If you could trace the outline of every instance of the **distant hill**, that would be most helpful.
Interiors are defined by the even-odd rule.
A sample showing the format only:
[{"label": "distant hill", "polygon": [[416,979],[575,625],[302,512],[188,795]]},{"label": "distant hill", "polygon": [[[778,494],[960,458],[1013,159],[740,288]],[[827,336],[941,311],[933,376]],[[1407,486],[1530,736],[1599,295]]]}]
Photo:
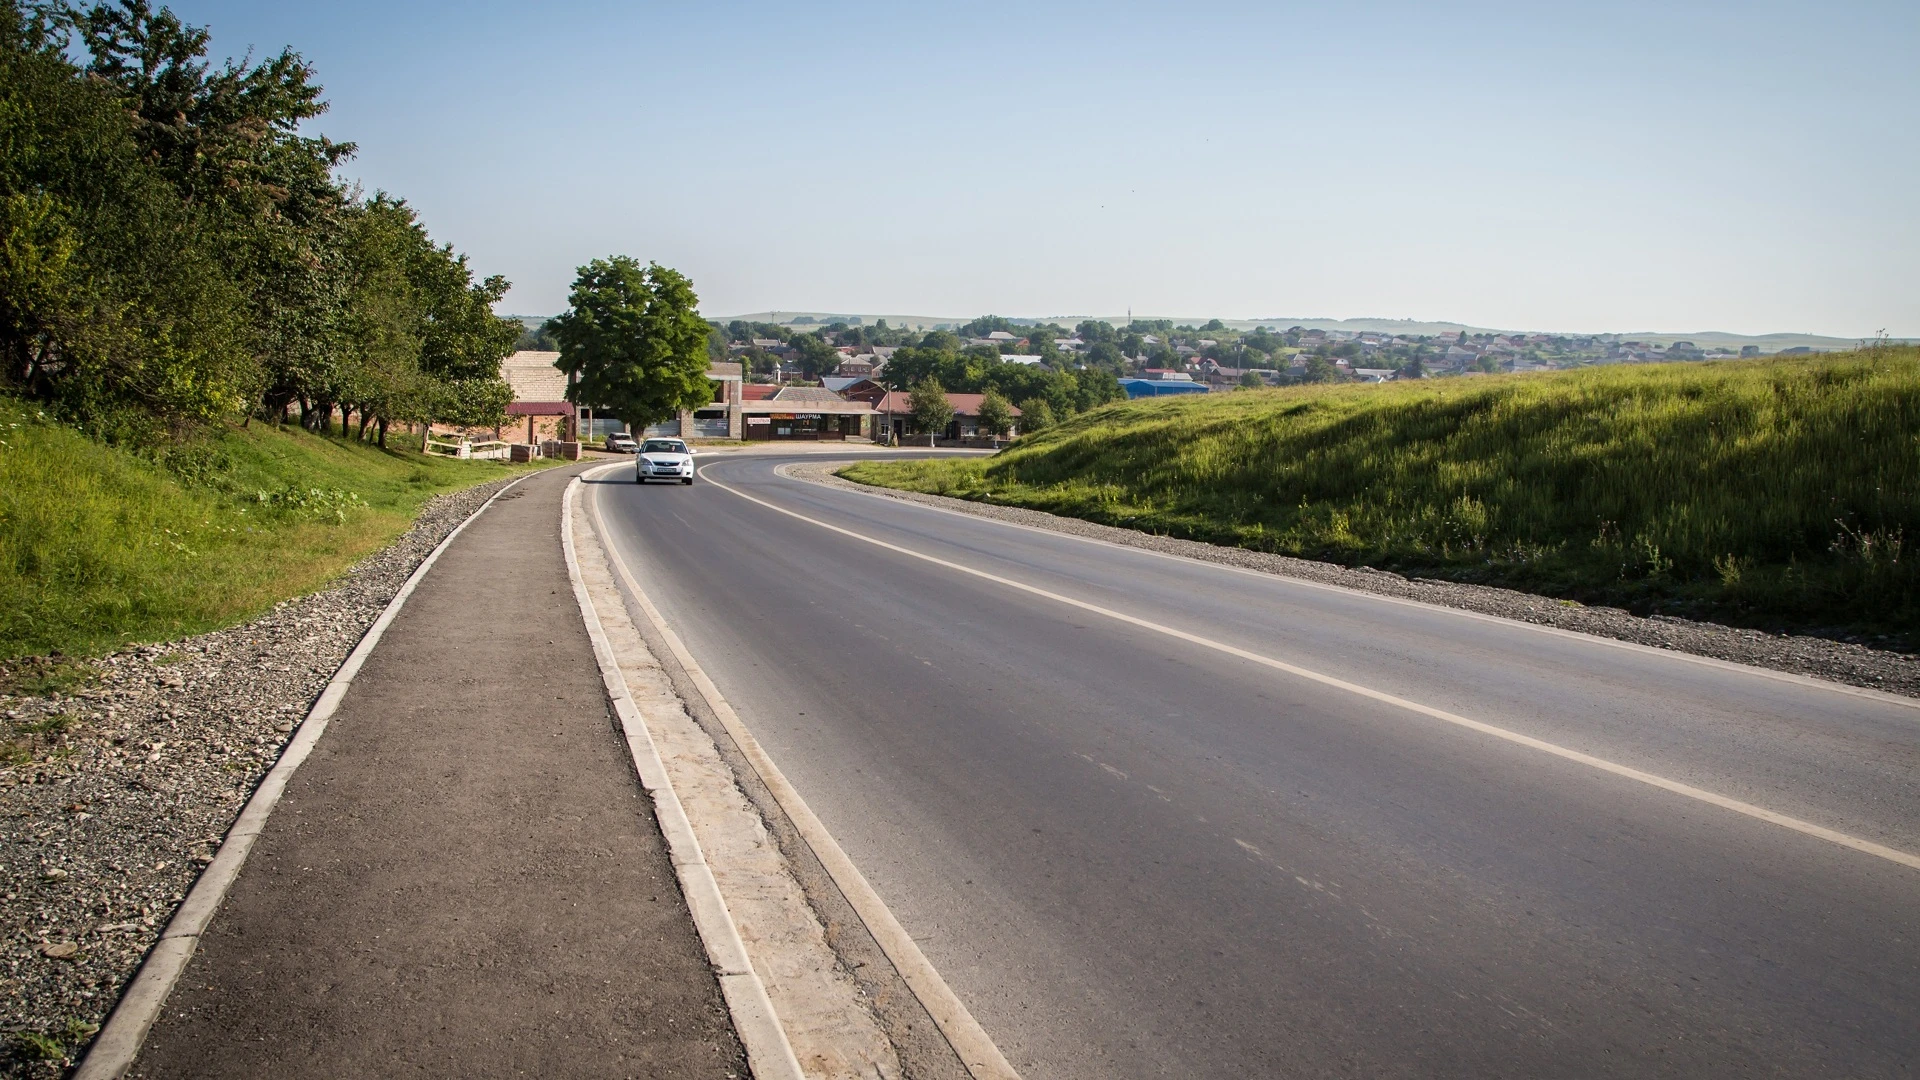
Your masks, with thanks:
[{"label": "distant hill", "polygon": [[[1572,335],[1615,334],[1622,339],[1669,345],[1677,341],[1690,341],[1704,349],[1756,346],[1765,354],[1800,347],[1821,351],[1851,349],[1862,343],[1857,339],[1794,333],[1747,335],[1715,331],[1683,333],[1643,331],[1548,330],[1483,327],[1453,322],[1382,318],[1339,319],[1277,316],[1247,320],[1222,319],[1225,326],[1244,331],[1264,326],[1281,329],[1296,325],[1309,329],[1379,332],[1410,336],[1455,335],[1465,330],[1469,335],[1540,332]],[[764,311],[716,318],[723,323],[738,320],[804,327],[829,324],[837,321],[870,326],[883,317],[889,325],[921,331],[961,325],[974,316],[882,315],[812,311]],[[1059,315],[1034,318],[1008,317],[1017,324],[1056,323],[1069,327],[1090,319],[1119,326],[1127,324],[1127,316]],[[1209,318],[1139,314],[1138,319],[1172,318],[1176,325],[1203,325]],[[551,315],[505,315],[520,321],[530,329],[538,329]]]},{"label": "distant hill", "polygon": [[[800,319],[811,320],[800,325],[825,325],[837,321],[870,326],[883,317],[890,326],[925,331],[941,326],[956,326],[972,320],[973,316],[963,317],[885,314],[881,315],[799,311],[765,311],[754,313],[716,317],[716,321],[724,323],[736,320],[791,325]],[[1049,321],[1028,319],[1018,321],[1031,323]]]},{"label": "distant hill", "polygon": [[[1704,349],[1756,346],[1768,354],[1789,348],[1804,347],[1822,351],[1849,349],[1861,344],[1858,339],[1795,333],[1744,335],[1717,331],[1673,332],[1496,328],[1451,322],[1384,318],[1339,319],[1279,316],[1247,320],[1221,319],[1226,326],[1242,331],[1264,326],[1281,329],[1293,326],[1315,329],[1389,333],[1411,336],[1434,336],[1459,334],[1547,333],[1577,335],[1617,334],[1621,339],[1669,345],[1677,341],[1690,341]],[[823,325],[838,321],[868,325],[883,317],[890,326],[922,330],[964,324],[974,316],[946,316],[840,313],[813,311],[764,311],[716,318],[721,323],[738,320],[806,326]],[[1127,316],[1057,315],[1033,318],[1008,316],[1011,322],[1026,324],[1057,323],[1068,328],[1088,319],[1125,326]],[[1176,317],[1140,313],[1135,319],[1170,319],[1177,325],[1202,326],[1210,317]],[[536,325],[540,317],[524,317]]]}]

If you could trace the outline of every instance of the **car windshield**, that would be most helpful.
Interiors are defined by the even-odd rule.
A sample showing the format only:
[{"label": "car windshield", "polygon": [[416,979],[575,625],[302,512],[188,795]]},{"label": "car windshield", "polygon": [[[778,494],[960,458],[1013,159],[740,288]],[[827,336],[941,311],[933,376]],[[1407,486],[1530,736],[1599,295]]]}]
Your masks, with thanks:
[{"label": "car windshield", "polygon": [[674,440],[647,440],[642,449],[642,453],[683,454],[687,452],[684,444]]}]

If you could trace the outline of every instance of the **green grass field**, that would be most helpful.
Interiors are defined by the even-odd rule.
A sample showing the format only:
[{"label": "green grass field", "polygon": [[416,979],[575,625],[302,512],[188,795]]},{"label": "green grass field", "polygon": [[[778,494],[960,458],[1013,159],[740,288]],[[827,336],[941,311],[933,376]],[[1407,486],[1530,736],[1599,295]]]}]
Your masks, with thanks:
[{"label": "green grass field", "polygon": [[[289,597],[310,592],[405,530],[430,496],[513,474],[507,465],[433,458],[262,424],[224,430],[147,456],[99,444],[14,399],[0,397],[0,660],[57,653],[84,658],[135,642],[163,640],[235,623]],[[13,664],[21,675],[35,668]]]},{"label": "green grass field", "polygon": [[991,460],[856,464],[843,473],[853,480],[1026,507],[1195,539],[1450,579],[1502,584],[1578,600],[1763,625],[1908,635],[1920,627],[1920,575],[1910,542],[1920,544],[1920,347],[1892,346],[1812,358],[1600,368],[1573,372],[1206,395],[1115,404],[1019,442]]}]

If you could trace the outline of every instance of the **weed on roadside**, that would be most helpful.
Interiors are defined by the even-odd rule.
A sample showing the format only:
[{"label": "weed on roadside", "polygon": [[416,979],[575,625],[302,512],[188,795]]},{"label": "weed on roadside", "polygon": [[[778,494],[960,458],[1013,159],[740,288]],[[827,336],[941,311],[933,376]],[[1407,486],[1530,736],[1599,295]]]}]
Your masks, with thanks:
[{"label": "weed on roadside", "polygon": [[14,1057],[32,1065],[63,1068],[72,1064],[76,1054],[98,1030],[97,1025],[70,1018],[63,1026],[45,1031],[21,1031],[13,1033],[11,1051]]}]

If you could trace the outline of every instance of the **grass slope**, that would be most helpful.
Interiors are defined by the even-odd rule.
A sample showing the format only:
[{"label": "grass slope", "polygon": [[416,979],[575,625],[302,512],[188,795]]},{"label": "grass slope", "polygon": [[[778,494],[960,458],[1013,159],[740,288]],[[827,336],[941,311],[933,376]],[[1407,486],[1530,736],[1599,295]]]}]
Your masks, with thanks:
[{"label": "grass slope", "polygon": [[860,481],[1015,505],[1202,540],[1461,580],[1506,584],[1560,596],[1768,625],[1910,632],[1920,627],[1920,575],[1911,543],[1920,543],[1920,348],[1892,346],[1813,358],[1601,368],[1574,372],[1194,396],[1116,404],[1024,440],[991,460],[859,464],[843,474]]},{"label": "grass slope", "polygon": [[60,652],[73,657],[102,653],[132,642],[163,640],[241,621],[283,599],[311,591],[405,530],[422,503],[435,494],[510,475],[499,463],[430,458],[258,423],[166,449],[149,457],[99,444],[14,399],[0,398],[0,659]]}]

